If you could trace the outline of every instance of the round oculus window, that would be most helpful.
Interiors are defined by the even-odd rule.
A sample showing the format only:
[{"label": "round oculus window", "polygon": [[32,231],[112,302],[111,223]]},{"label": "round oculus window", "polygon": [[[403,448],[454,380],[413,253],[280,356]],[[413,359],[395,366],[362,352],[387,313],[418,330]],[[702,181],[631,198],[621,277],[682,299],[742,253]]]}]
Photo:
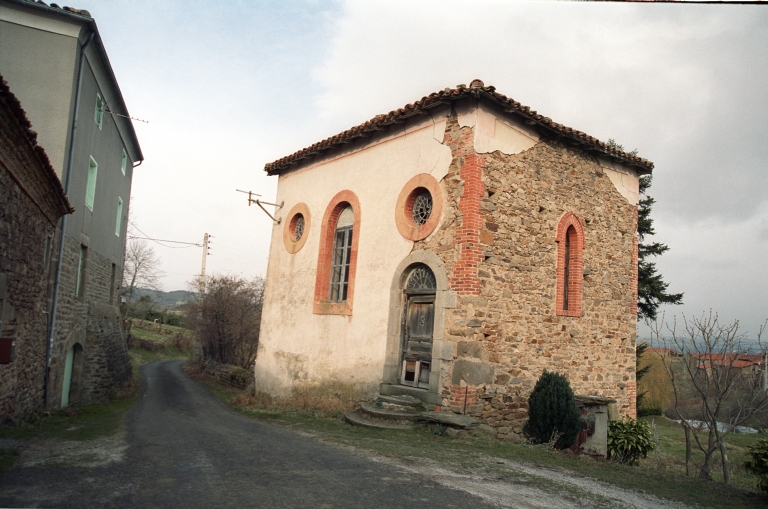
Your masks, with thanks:
[{"label": "round oculus window", "polygon": [[304,232],[305,224],[305,220],[302,214],[296,214],[294,221],[292,232],[293,234],[293,240],[297,242],[302,238]]},{"label": "round oculus window", "polygon": [[429,191],[423,188],[414,200],[411,213],[414,223],[418,226],[423,226],[429,218],[432,212],[432,208],[433,204],[432,197]]}]

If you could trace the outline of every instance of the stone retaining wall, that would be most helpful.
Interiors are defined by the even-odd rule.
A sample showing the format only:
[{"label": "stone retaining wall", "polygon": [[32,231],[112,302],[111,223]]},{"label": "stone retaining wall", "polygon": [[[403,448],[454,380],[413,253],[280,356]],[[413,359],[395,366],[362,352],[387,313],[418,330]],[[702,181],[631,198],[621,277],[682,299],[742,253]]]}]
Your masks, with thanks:
[{"label": "stone retaining wall", "polygon": [[202,369],[209,375],[221,382],[241,389],[245,389],[254,383],[254,372],[252,369],[248,370],[235,366],[217,363],[209,359],[202,362]]}]

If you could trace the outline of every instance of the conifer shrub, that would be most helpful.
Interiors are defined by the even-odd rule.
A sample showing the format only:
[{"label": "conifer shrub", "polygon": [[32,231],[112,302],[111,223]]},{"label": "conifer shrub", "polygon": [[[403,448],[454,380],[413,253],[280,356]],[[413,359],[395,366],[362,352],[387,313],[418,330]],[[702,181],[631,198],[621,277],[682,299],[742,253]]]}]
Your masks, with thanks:
[{"label": "conifer shrub", "polygon": [[565,449],[574,443],[581,426],[580,413],[576,405],[573,392],[567,378],[563,375],[545,370],[537,382],[528,400],[529,412],[529,419],[522,430],[533,443],[547,443],[557,438],[554,444],[555,449]]},{"label": "conifer shrub", "polygon": [[757,485],[764,493],[768,493],[768,440],[763,439],[748,447],[751,458],[744,464],[746,470],[757,477]]}]

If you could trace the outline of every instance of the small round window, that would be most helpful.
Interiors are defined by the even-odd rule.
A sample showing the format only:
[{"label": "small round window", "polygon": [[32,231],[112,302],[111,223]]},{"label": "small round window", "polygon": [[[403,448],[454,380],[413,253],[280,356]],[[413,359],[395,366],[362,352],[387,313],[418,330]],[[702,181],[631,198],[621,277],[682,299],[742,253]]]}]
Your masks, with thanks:
[{"label": "small round window", "polygon": [[292,254],[297,253],[303,246],[309,236],[311,229],[311,217],[309,209],[305,203],[297,203],[286,216],[286,221],[284,224],[282,235],[284,244],[287,251]]},{"label": "small round window", "polygon": [[301,239],[304,233],[305,224],[305,220],[303,214],[295,214],[291,231],[292,229],[293,240],[297,242]]},{"label": "small round window", "polygon": [[423,226],[429,218],[432,212],[432,205],[433,207],[432,197],[429,191],[425,189],[421,189],[415,198],[413,202],[411,214],[414,222],[417,226]]}]

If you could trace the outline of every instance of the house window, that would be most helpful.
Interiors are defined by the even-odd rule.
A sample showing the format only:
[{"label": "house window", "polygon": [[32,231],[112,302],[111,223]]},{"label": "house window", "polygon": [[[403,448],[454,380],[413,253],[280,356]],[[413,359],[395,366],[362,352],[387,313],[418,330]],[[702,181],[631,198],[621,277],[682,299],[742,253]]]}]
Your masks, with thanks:
[{"label": "house window", "polygon": [[117,210],[116,222],[115,231],[115,235],[119,237],[120,236],[122,221],[123,205],[123,201],[121,197],[118,197]]},{"label": "house window", "polygon": [[105,105],[104,101],[99,93],[97,93],[95,109],[95,122],[101,130],[102,127]]},{"label": "house window", "polygon": [[395,220],[398,230],[403,237],[412,241],[422,240],[431,234],[437,228],[442,212],[442,192],[439,182],[432,176],[428,174],[418,174],[409,180],[402,189],[399,195],[395,209]]},{"label": "house window", "polygon": [[558,226],[557,238],[558,246],[558,258],[556,296],[556,315],[578,317],[582,314],[583,252],[584,246],[584,232],[581,223],[576,215],[569,211],[561,220]]},{"label": "house window", "polygon": [[[359,202],[355,194],[350,191],[342,191],[332,198],[323,216],[321,227],[313,310],[314,314],[328,314],[351,315],[354,293],[354,286],[361,217]],[[303,236],[307,236],[306,227]],[[291,232],[287,228],[284,232]]]},{"label": "house window", "polygon": [[85,289],[87,265],[88,249],[86,245],[81,245],[79,258],[78,263],[77,276],[75,294],[79,297],[83,297],[85,293]]},{"label": "house window", "polygon": [[287,220],[283,229],[283,240],[286,250],[291,254],[297,253],[305,244],[311,228],[311,218],[309,209],[307,205],[303,203],[298,203],[292,207],[287,216]]},{"label": "house window", "polygon": [[331,302],[342,302],[347,300],[351,249],[353,231],[354,213],[351,207],[347,206],[342,211],[338,218],[335,230],[328,301]]},{"label": "house window", "polygon": [[121,170],[124,177],[126,174],[128,159],[127,154],[124,149],[122,152],[121,165]]},{"label": "house window", "polygon": [[110,281],[109,300],[109,304],[113,304],[114,302],[115,289],[116,277],[116,264],[112,262],[111,269]]},{"label": "house window", "polygon": [[90,158],[88,172],[86,191],[85,202],[86,207],[93,212],[96,187],[97,172],[98,166],[95,160],[91,156]]}]

